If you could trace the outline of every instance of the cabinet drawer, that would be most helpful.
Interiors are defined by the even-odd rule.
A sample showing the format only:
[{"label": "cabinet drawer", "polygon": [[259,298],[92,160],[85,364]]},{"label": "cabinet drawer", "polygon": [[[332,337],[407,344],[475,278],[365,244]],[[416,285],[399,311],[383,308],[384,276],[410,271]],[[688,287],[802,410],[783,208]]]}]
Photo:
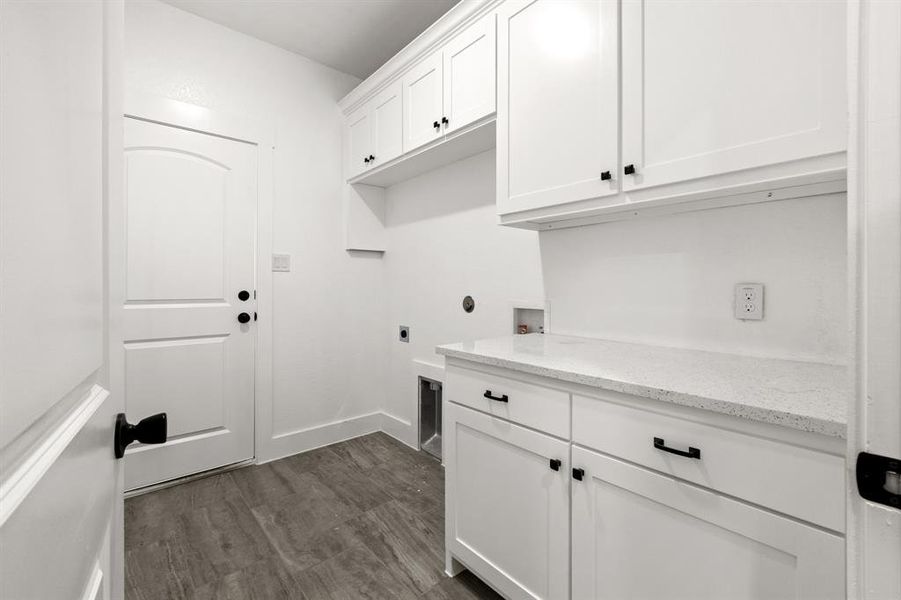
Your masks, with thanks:
[{"label": "cabinet drawer", "polygon": [[[728,494],[840,532],[844,532],[844,461],[842,457],[640,409],[598,399],[573,396],[573,442]],[[698,450],[698,458],[672,452],[688,453],[690,448]]]},{"label": "cabinet drawer", "polygon": [[446,398],[450,401],[482,411],[501,418],[546,432],[559,437],[568,439],[570,432],[570,413],[569,394],[558,390],[553,390],[506,378],[458,368],[448,368],[444,393]]}]

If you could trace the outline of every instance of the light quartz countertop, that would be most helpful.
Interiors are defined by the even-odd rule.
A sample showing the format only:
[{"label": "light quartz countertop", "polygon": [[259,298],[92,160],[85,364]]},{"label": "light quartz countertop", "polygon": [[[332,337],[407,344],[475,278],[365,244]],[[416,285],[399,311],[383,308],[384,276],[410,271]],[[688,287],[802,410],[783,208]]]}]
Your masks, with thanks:
[{"label": "light quartz countertop", "polygon": [[527,334],[437,346],[437,353],[448,357],[534,375],[726,414],[746,419],[842,438],[846,437],[847,409],[850,396],[847,367],[828,364],[752,357],[684,349],[653,346],[549,334]]}]

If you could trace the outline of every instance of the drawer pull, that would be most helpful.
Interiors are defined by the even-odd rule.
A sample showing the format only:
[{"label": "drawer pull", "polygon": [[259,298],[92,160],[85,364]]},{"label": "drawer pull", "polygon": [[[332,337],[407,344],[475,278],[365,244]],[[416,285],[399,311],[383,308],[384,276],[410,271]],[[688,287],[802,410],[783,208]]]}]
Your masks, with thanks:
[{"label": "drawer pull", "polygon": [[550,459],[549,461],[549,465],[551,469],[555,471],[559,471],[559,470],[562,465],[562,461],[559,459]]},{"label": "drawer pull", "polygon": [[655,448],[666,452],[685,457],[695,459],[700,459],[701,455],[700,449],[693,447],[689,447],[688,452],[672,448],[666,446],[664,439],[656,437],[653,440],[653,444]]},{"label": "drawer pull", "polygon": [[501,402],[509,402],[509,397],[506,395],[502,395],[501,397],[493,396],[491,390],[486,390],[483,395],[485,398]]},{"label": "drawer pull", "polygon": [[580,468],[573,468],[572,471],[572,475],[573,479],[580,481],[582,481],[585,474],[585,473],[584,469]]}]

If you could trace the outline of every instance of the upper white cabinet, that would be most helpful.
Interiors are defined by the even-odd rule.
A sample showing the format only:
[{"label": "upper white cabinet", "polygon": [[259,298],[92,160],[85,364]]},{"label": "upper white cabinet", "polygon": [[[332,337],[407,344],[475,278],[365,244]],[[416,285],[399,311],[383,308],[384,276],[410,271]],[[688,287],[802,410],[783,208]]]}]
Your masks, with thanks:
[{"label": "upper white cabinet", "polygon": [[446,135],[495,112],[496,98],[496,35],[495,14],[489,14],[478,22],[464,30],[448,43],[443,50],[443,78],[444,84],[443,115],[447,121],[444,125]]},{"label": "upper white cabinet", "polygon": [[685,0],[673,3],[656,0],[507,0],[498,8],[497,204],[502,223],[544,229],[639,214],[762,201],[844,190],[847,117],[844,2],[786,2],[778,0]]},{"label": "upper white cabinet", "polygon": [[623,189],[628,190],[665,184],[840,152],[846,148],[845,35],[843,2],[713,1],[662,2],[651,0],[628,0],[622,6],[622,55],[623,164],[634,166],[634,174],[623,178]]},{"label": "upper white cabinet", "polygon": [[377,96],[371,102],[371,115],[373,142],[373,162],[370,167],[387,162],[401,155],[403,151],[402,120],[402,90],[400,82],[395,82]]},{"label": "upper white cabinet", "polygon": [[346,172],[348,178],[352,178],[377,165],[390,161],[402,153],[402,103],[400,82],[395,82],[348,117],[345,136],[347,141]]},{"label": "upper white cabinet", "polygon": [[346,172],[348,178],[353,178],[369,168],[370,162],[369,156],[372,151],[372,133],[370,107],[366,105],[350,115],[347,119],[345,127],[346,151]]},{"label": "upper white cabinet", "polygon": [[425,59],[406,74],[402,79],[403,99],[403,148],[406,152],[439,138],[443,134],[442,111],[443,98],[442,55],[438,52]]},{"label": "upper white cabinet", "polygon": [[584,199],[615,195],[618,191],[618,123],[617,52],[618,2],[605,0],[507,0],[498,10],[497,202],[500,214],[568,203]]}]

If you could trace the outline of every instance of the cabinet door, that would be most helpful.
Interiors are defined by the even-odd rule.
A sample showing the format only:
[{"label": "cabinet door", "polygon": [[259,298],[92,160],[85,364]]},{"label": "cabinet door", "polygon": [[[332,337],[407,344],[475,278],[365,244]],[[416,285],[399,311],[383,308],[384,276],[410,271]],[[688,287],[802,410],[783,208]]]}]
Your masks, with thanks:
[{"label": "cabinet door", "polygon": [[[500,215],[618,194],[618,41],[618,2],[610,0],[508,0],[498,10],[497,199]],[[612,179],[602,180],[602,173],[610,171]]]},{"label": "cabinet door", "polygon": [[[449,550],[466,565],[507,597],[561,599],[569,596],[569,504],[568,443],[452,403],[445,403],[447,498],[447,537]],[[550,467],[550,459],[560,460],[558,471]]]},{"label": "cabinet door", "polygon": [[370,108],[368,104],[355,111],[349,116],[346,123],[347,149],[347,161],[346,176],[349,180],[369,168],[370,163],[364,161],[372,152],[372,134]]},{"label": "cabinet door", "polygon": [[397,81],[375,98],[371,103],[372,107],[371,116],[372,121],[373,149],[374,160],[376,165],[383,164],[401,155],[403,151],[403,142],[402,87],[401,82]]},{"label": "cabinet door", "polygon": [[696,600],[810,599],[823,600],[844,598],[844,541],[842,537],[601,454],[573,446],[572,467],[585,469],[583,481],[573,481],[572,501],[573,600],[595,600],[633,598],[658,598]]},{"label": "cabinet door", "polygon": [[786,2],[782,0],[682,1],[625,0],[622,6],[622,49],[623,163],[635,165],[635,175],[624,176],[624,190],[643,188],[844,151],[846,147],[845,2]]},{"label": "cabinet door", "polygon": [[403,94],[403,151],[407,152],[442,136],[441,120],[443,115],[442,99],[442,54],[439,50],[415,67],[402,78]]},{"label": "cabinet door", "polygon": [[446,45],[443,50],[444,110],[443,116],[449,120],[444,129],[446,134],[495,112],[496,64],[496,16],[492,13],[466,29]]}]

